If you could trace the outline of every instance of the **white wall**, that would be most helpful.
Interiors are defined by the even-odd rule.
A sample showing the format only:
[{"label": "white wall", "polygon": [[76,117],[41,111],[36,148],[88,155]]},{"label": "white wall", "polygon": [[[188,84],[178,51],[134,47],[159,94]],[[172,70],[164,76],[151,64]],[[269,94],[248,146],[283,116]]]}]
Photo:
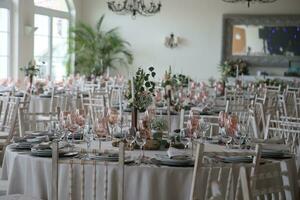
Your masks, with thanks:
[{"label": "white wall", "polygon": [[[245,3],[232,4],[222,2],[222,0],[161,0],[162,4],[162,9],[160,13],[154,16],[148,17],[139,16],[134,20],[129,16],[123,16],[117,15],[108,10],[105,0],[82,0],[82,20],[94,26],[102,13],[106,16],[104,24],[106,28],[119,27],[121,33],[127,41],[131,43],[135,58],[134,67],[142,66],[147,67],[153,64],[161,75],[171,64],[175,72],[184,72],[194,78],[206,80],[211,76],[218,77],[219,73],[217,67],[221,58],[222,34],[222,14],[300,14],[300,0],[280,0],[271,4],[253,4],[249,9]],[[164,38],[172,32],[185,40],[180,46],[176,49],[169,49],[164,46]],[[266,71],[276,71],[279,73],[286,70],[268,68]],[[150,2],[150,0],[145,0],[145,2]]]}]

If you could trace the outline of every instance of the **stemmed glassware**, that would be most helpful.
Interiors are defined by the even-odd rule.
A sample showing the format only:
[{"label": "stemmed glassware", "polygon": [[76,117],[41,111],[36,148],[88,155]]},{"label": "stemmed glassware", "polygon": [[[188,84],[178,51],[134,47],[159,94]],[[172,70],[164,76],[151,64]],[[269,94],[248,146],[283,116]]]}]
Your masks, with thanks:
[{"label": "stemmed glassware", "polygon": [[115,109],[111,109],[110,111],[109,109],[108,116],[108,122],[110,126],[111,137],[113,137],[117,128],[116,127],[118,121],[119,115],[118,111]]},{"label": "stemmed glassware", "polygon": [[204,139],[208,138],[206,136],[207,131],[210,129],[210,123],[206,120],[202,118],[199,120],[199,131],[202,132],[202,139],[206,140]]},{"label": "stemmed glassware", "polygon": [[181,143],[185,144],[184,145],[185,150],[189,148],[189,146],[191,143],[191,137],[189,137],[189,133],[188,135],[185,129],[181,129],[180,131],[180,135]]},{"label": "stemmed glassware", "polygon": [[94,136],[93,131],[92,124],[91,124],[89,119],[87,119],[85,124],[83,136],[84,140],[87,144],[87,150],[86,159],[89,159],[89,153],[91,145],[92,140],[93,142]]},{"label": "stemmed glassware", "polygon": [[141,161],[144,157],[144,146],[146,143],[146,137],[143,136],[140,131],[137,131],[136,134],[135,138],[135,142],[140,146],[141,153],[140,155]]},{"label": "stemmed glassware", "polygon": [[129,143],[129,148],[132,149],[134,148],[133,144],[134,145],[135,136],[134,138],[134,132],[132,130],[128,129],[125,139],[127,143],[128,145]]}]

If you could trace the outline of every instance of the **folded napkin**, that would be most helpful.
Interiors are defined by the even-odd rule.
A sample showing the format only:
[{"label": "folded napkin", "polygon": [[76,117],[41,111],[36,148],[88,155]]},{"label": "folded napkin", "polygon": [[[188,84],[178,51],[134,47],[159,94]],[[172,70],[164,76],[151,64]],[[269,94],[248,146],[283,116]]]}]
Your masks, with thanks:
[{"label": "folded napkin", "polygon": [[189,155],[188,155],[184,152],[173,147],[170,147],[167,152],[169,158],[172,159],[180,160],[184,160],[189,158]]}]

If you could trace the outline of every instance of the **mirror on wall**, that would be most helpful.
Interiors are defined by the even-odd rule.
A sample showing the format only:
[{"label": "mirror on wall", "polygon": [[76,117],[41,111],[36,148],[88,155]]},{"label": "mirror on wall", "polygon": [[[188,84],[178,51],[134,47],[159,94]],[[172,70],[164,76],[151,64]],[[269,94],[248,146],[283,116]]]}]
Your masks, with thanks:
[{"label": "mirror on wall", "polygon": [[223,35],[222,62],[226,60],[231,60],[242,59],[248,62],[252,67],[289,67],[289,62],[292,60],[300,60],[300,15],[245,15],[227,14],[223,16]]},{"label": "mirror on wall", "polygon": [[288,56],[300,56],[300,26],[260,26],[248,25],[250,26],[242,25],[234,25],[232,35],[232,55],[263,56],[273,55]]}]

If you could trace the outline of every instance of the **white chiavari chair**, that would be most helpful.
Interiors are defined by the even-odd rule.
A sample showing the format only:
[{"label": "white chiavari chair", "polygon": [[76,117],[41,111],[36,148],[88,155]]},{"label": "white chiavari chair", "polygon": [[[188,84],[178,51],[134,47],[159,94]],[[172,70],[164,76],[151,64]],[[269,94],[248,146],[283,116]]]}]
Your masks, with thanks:
[{"label": "white chiavari chair", "polygon": [[[255,174],[257,169],[260,162],[260,145],[256,145],[256,150],[252,152],[205,152],[205,145],[198,142],[197,147],[196,158],[194,167],[192,183],[190,196],[189,200],[205,200],[210,199],[212,195],[211,192],[211,187],[213,182],[225,187],[220,187],[220,191],[221,199],[228,200],[233,199],[235,194],[234,187],[234,171],[242,166],[248,166],[251,170],[251,174]],[[240,163],[230,164],[226,163],[206,162],[204,158],[211,157],[215,157],[217,156],[253,156],[252,164]],[[199,190],[204,187],[204,191]]]},{"label": "white chiavari chair", "polygon": [[287,85],[286,90],[289,91],[294,92],[299,95],[300,93],[300,88],[298,87],[292,87],[289,85]]},{"label": "white chiavari chair", "polygon": [[[108,184],[105,180],[105,184],[97,184],[98,174],[99,168],[98,170],[99,165],[107,165],[104,161],[88,160],[66,159],[59,159],[59,150],[57,141],[52,143],[52,173],[51,200],[58,200],[60,196],[68,196],[69,199],[73,199],[74,193],[79,192],[81,200],[87,199],[91,200],[102,199],[101,197],[97,196],[97,191],[101,189],[100,187],[103,187],[104,191],[103,195],[105,200],[107,198],[107,194]],[[119,145],[119,152],[118,173],[117,199],[120,200],[124,200],[124,177],[125,169],[124,165],[125,161],[125,152],[124,143],[121,142]],[[59,188],[61,188],[59,184],[60,167],[64,166],[63,165],[67,166],[69,172],[67,176],[68,177],[67,186],[64,187],[69,194],[64,195],[60,192]],[[89,181],[92,182],[92,187],[88,188],[85,187],[86,180],[88,172],[86,172],[87,168],[92,170],[92,179]],[[80,181],[75,184],[80,186],[80,191],[74,191],[75,176],[80,176]],[[74,172],[76,168],[80,168],[80,174]],[[90,197],[87,197],[86,191],[89,191]],[[90,153],[92,152],[87,152],[84,150],[81,152]],[[96,153],[98,151],[93,151],[92,153]]]},{"label": "white chiavari chair", "polygon": [[59,121],[60,115],[60,109],[58,106],[56,111],[51,113],[45,112],[46,113],[38,112],[23,112],[21,111],[20,113],[22,116],[20,120],[21,120],[22,128],[20,135],[24,135],[39,131],[47,131],[51,126],[51,122]]},{"label": "white chiavari chair", "polygon": [[99,114],[103,114],[101,115],[105,116],[107,115],[107,111],[109,107],[109,103],[108,100],[109,96],[107,92],[94,93],[90,92],[89,91],[88,101],[85,102],[88,102],[83,104],[88,110],[87,112],[90,116],[92,120],[92,122],[96,122],[95,121],[99,115]]},{"label": "white chiavari chair", "polygon": [[[56,105],[54,101],[55,90],[53,89],[52,88],[51,94],[49,111],[41,112],[32,112],[29,110],[29,106],[31,102],[31,95],[26,93],[25,92],[24,96],[20,102],[20,107],[18,111],[19,128],[20,136],[24,136],[26,134],[31,133],[35,131],[43,131],[47,130],[49,126],[52,121],[58,121],[60,116],[60,108],[58,107],[54,108],[54,105]],[[36,103],[39,101],[43,101],[42,97],[34,99],[34,103]]]},{"label": "white chiavari chair", "polygon": [[293,91],[289,91],[285,90],[284,93],[285,98],[286,112],[287,116],[294,117],[298,117],[297,103],[296,100],[297,99],[296,92]]},{"label": "white chiavari chair", "polygon": [[191,118],[191,114],[200,120],[202,119],[203,120],[208,123],[210,127],[209,128],[208,133],[209,131],[209,137],[211,137],[219,134],[219,130],[218,117],[217,115],[202,115],[200,111],[195,107],[194,107],[188,112],[181,108],[180,115],[179,125],[180,129],[184,129],[187,128],[187,124],[189,119]]},{"label": "white chiavari chair", "polygon": [[122,99],[123,92],[123,87],[121,86],[115,86],[110,89],[109,98],[110,107],[114,108],[118,108],[120,111],[121,109],[123,98]]},{"label": "white chiavari chair", "polygon": [[92,92],[93,92],[98,89],[100,88],[100,84],[98,84],[90,82],[85,82],[83,85],[83,91]]},{"label": "white chiavari chair", "polygon": [[281,89],[281,85],[279,84],[278,86],[272,85],[267,85],[265,86],[268,92],[271,92],[280,93]]},{"label": "white chiavari chair", "polygon": [[259,88],[256,92],[255,99],[255,103],[263,103],[261,104],[265,105],[267,97],[267,89],[263,88]]},{"label": "white chiavari chair", "polygon": [[279,94],[278,97],[277,104],[277,110],[279,111],[279,115],[289,117],[293,117],[296,116],[292,113],[294,113],[294,109],[293,107],[291,111],[291,109],[287,109],[291,107],[291,106],[294,107],[294,100],[291,94],[293,94],[294,93],[289,93],[283,92],[283,94]]},{"label": "white chiavari chair", "polygon": [[17,118],[18,111],[19,105],[20,100],[17,98],[12,98],[8,97],[2,100],[5,101],[6,101],[5,113],[0,128],[0,150],[1,148],[0,155],[0,161],[2,164],[2,160],[5,152],[6,147],[10,142],[12,139],[14,135],[16,126]]},{"label": "white chiavari chair", "polygon": [[291,121],[286,119],[288,118],[275,119],[271,119],[270,115],[268,115],[267,118],[267,125],[264,139],[266,140],[272,138],[276,138],[280,140],[285,144],[289,146],[290,146],[290,152],[296,155],[300,154],[300,122],[298,121]]},{"label": "white chiavari chair", "polygon": [[264,132],[266,128],[266,123],[264,110],[263,105],[262,103],[257,102],[255,103],[254,103],[252,111],[250,108],[250,111],[254,119],[253,119],[256,124],[258,135],[259,133],[259,137],[264,134]]},{"label": "white chiavari chair", "polygon": [[[246,168],[242,166],[240,169],[239,178],[236,191],[241,193],[241,195],[236,194],[236,199],[250,200],[265,199],[269,200],[278,199],[286,199],[297,200],[299,196],[297,192],[297,187],[293,186],[290,181],[291,177],[286,170],[282,169],[279,162],[272,162],[261,166],[257,172],[253,175],[248,176],[246,172]],[[241,196],[243,198],[237,198]]]}]

